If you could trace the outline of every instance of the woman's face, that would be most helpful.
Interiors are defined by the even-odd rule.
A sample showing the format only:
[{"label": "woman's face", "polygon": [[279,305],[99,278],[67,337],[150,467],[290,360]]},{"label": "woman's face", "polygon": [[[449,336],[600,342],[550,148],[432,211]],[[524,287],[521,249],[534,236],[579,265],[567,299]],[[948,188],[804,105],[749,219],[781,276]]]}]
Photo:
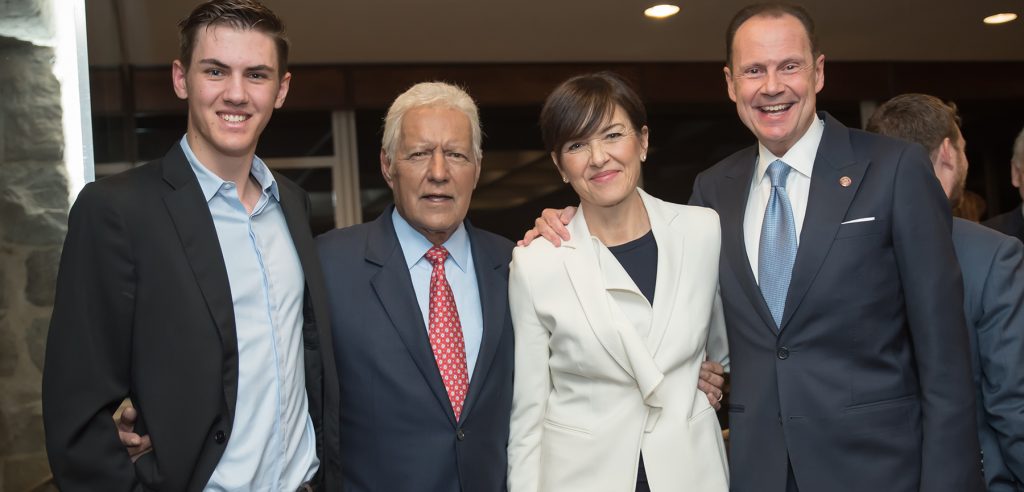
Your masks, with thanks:
[{"label": "woman's face", "polygon": [[616,106],[614,113],[602,123],[594,134],[567,142],[552,156],[563,178],[568,180],[584,204],[602,207],[612,207],[619,204],[634,192],[640,178],[642,158],[646,158],[648,143],[648,130],[646,126],[638,130],[634,128],[622,107]]}]

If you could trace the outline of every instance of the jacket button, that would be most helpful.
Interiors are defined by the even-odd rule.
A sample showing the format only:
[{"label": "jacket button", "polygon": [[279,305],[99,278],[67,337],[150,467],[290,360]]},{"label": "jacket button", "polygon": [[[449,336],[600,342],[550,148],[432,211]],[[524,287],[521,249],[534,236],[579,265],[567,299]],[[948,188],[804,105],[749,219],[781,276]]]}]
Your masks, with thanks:
[{"label": "jacket button", "polygon": [[458,429],[456,433],[456,437],[458,441],[464,441],[465,437],[465,433],[462,429]]},{"label": "jacket button", "polygon": [[226,434],[221,430],[219,430],[215,432],[214,437],[214,441],[218,444],[223,444],[226,440]]},{"label": "jacket button", "polygon": [[788,359],[789,355],[789,351],[787,347],[781,347],[777,349],[777,355],[778,359],[783,360],[784,360]]}]

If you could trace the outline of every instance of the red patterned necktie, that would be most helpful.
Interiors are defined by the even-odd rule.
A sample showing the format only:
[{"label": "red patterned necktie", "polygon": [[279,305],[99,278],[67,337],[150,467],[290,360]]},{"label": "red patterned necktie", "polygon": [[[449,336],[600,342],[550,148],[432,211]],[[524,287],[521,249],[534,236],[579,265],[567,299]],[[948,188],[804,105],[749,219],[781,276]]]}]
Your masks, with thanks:
[{"label": "red patterned necktie", "polygon": [[433,266],[430,284],[429,317],[429,339],[437,365],[453,408],[455,418],[458,422],[468,389],[468,374],[464,339],[454,297],[446,278],[444,265],[449,253],[443,246],[434,246],[424,255]]}]

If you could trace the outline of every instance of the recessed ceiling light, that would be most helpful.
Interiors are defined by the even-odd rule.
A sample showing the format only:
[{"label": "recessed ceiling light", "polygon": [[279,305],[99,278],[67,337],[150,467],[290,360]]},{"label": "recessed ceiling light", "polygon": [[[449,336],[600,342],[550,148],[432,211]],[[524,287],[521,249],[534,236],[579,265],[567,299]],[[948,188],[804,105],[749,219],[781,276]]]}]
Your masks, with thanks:
[{"label": "recessed ceiling light", "polygon": [[644,12],[647,17],[661,19],[669,17],[677,13],[681,10],[678,6],[670,4],[661,4],[647,8]]},{"label": "recessed ceiling light", "polygon": [[1013,13],[998,13],[984,18],[983,22],[990,25],[1006,23],[1014,20],[1018,18],[1017,14]]}]

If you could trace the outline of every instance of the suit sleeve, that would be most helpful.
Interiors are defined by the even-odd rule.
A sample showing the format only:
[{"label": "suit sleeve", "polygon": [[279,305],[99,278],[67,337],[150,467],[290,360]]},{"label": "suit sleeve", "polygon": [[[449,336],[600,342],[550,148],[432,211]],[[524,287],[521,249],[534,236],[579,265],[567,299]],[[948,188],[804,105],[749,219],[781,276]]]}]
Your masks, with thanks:
[{"label": "suit sleeve", "polygon": [[921,394],[923,429],[921,476],[921,490],[959,492],[981,490],[980,455],[975,418],[975,400],[963,306],[963,284],[951,237],[951,215],[948,202],[932,171],[930,161],[921,146],[907,147],[899,158],[893,185],[892,230],[899,280],[902,284],[907,318],[916,361]]},{"label": "suit sleeve", "polygon": [[515,336],[515,358],[513,394],[508,451],[508,492],[538,492],[540,488],[540,476],[542,463],[541,443],[546,405],[551,389],[550,373],[548,368],[549,352],[549,334],[537,315],[520,247],[515,249],[510,267],[509,300]]},{"label": "suit sleeve", "polygon": [[722,302],[721,298],[720,289],[716,289],[714,304],[712,308],[708,341],[707,344],[707,359],[722,364],[726,372],[730,372],[730,362]]},{"label": "suit sleeve", "polygon": [[1016,239],[1007,237],[1001,243],[989,268],[982,297],[982,315],[976,326],[982,378],[981,387],[984,408],[987,415],[985,420],[995,431],[1005,463],[1019,482],[1024,481],[1024,369],[1024,278],[1024,246]]},{"label": "suit sleeve", "polygon": [[130,354],[135,283],[135,270],[125,222],[96,187],[91,185],[84,188],[71,212],[58,275],[54,308],[47,341],[42,390],[46,448],[54,478],[61,490],[129,490],[136,486],[135,470],[126,450],[120,443],[112,414],[129,392]]},{"label": "suit sleeve", "polygon": [[698,174],[694,181],[691,196],[688,202],[689,205],[705,207],[709,206],[705,202],[701,192],[701,178],[702,174]]}]

